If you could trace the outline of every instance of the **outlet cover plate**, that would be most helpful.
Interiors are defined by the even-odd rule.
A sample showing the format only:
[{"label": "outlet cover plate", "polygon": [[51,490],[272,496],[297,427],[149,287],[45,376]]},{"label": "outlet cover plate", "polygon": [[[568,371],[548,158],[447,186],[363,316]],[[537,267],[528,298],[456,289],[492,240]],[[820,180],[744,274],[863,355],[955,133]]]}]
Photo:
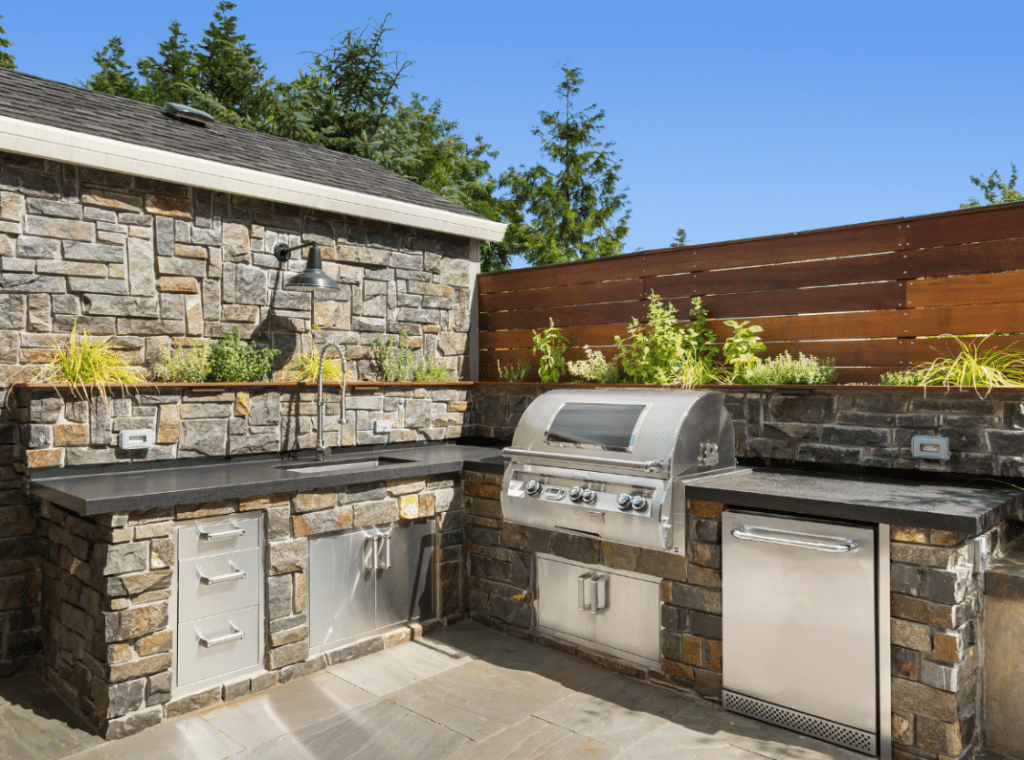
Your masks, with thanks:
[{"label": "outlet cover plate", "polygon": [[389,433],[394,431],[394,420],[374,420],[374,433]]},{"label": "outlet cover plate", "polygon": [[948,460],[950,457],[949,440],[947,437],[937,436],[916,435],[912,437],[912,452],[914,457],[939,460]]},{"label": "outlet cover plate", "polygon": [[130,450],[151,449],[154,445],[154,431],[150,429],[136,429],[134,430],[123,430],[119,432],[118,441],[119,448],[123,450]]}]

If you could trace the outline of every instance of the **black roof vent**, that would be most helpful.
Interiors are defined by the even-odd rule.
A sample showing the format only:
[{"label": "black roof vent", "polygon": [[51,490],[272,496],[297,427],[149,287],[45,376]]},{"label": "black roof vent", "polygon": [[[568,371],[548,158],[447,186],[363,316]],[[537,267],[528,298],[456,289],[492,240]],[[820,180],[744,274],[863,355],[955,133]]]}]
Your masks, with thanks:
[{"label": "black roof vent", "polygon": [[204,125],[210,123],[214,123],[215,119],[209,114],[205,112],[186,105],[170,102],[166,102],[163,106],[163,110],[165,114],[179,120],[200,125]]}]

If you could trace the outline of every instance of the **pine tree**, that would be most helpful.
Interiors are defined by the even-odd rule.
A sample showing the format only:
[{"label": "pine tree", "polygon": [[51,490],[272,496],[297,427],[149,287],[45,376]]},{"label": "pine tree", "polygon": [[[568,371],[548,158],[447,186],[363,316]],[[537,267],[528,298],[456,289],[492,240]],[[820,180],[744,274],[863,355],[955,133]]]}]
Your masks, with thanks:
[{"label": "pine tree", "polygon": [[196,76],[193,95],[196,106],[239,124],[260,117],[266,106],[260,86],[266,67],[254,48],[237,29],[237,16],[227,15],[237,6],[229,0],[220,0],[211,22],[204,34],[201,44],[192,51],[196,69]]},{"label": "pine tree", "polygon": [[[9,40],[2,36],[0,36],[0,68],[16,69],[15,58],[9,53],[4,50],[14,45]],[[5,35],[7,30],[0,26],[0,35]],[[0,19],[2,19],[3,15],[0,15]]]},{"label": "pine tree", "polygon": [[511,168],[502,175],[499,185],[507,189],[515,208],[505,220],[511,223],[499,251],[502,256],[521,255],[532,265],[606,257],[621,253],[630,215],[625,193],[616,191],[621,168],[610,143],[599,142],[596,137],[603,127],[604,110],[595,112],[596,104],[582,110],[575,110],[572,99],[579,93],[583,80],[580,68],[563,68],[564,78],[556,91],[565,104],[564,112],[540,112],[541,121],[547,132],[536,126],[532,131],[542,142],[542,151],[557,169],[555,174],[542,164],[519,171]]},{"label": "pine tree", "polygon": [[93,56],[93,61],[100,67],[100,71],[95,74],[85,82],[85,86],[89,89],[123,97],[136,98],[139,93],[139,83],[134,74],[132,68],[124,59],[125,51],[120,36],[115,36],[110,38],[106,46]]},{"label": "pine tree", "polygon": [[140,59],[136,67],[143,82],[136,98],[158,105],[168,102],[188,103],[196,86],[198,73],[194,52],[189,46],[187,36],[182,32],[180,23],[174,20],[169,27],[170,37],[159,45],[159,60],[151,56]]}]

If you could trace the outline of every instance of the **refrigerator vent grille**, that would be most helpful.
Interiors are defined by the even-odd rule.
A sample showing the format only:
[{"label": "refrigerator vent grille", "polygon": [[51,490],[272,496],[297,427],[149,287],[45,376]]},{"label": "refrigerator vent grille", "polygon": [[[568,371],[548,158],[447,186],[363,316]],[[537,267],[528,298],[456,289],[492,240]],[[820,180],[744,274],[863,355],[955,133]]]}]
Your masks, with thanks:
[{"label": "refrigerator vent grille", "polygon": [[872,756],[877,756],[877,735],[763,701],[723,690],[724,705],[726,709],[793,730],[799,733],[813,737]]}]

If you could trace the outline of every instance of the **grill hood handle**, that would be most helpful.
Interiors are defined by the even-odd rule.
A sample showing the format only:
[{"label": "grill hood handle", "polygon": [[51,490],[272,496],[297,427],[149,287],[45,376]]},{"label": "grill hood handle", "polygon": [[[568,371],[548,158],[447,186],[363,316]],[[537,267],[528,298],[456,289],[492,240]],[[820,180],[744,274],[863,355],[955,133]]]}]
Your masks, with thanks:
[{"label": "grill hood handle", "polygon": [[503,450],[503,456],[507,458],[518,457],[544,459],[560,462],[570,463],[597,464],[607,467],[612,466],[640,470],[649,473],[657,472],[663,470],[665,466],[660,460],[641,461],[617,459],[615,458],[557,452],[539,451],[509,447]]}]

